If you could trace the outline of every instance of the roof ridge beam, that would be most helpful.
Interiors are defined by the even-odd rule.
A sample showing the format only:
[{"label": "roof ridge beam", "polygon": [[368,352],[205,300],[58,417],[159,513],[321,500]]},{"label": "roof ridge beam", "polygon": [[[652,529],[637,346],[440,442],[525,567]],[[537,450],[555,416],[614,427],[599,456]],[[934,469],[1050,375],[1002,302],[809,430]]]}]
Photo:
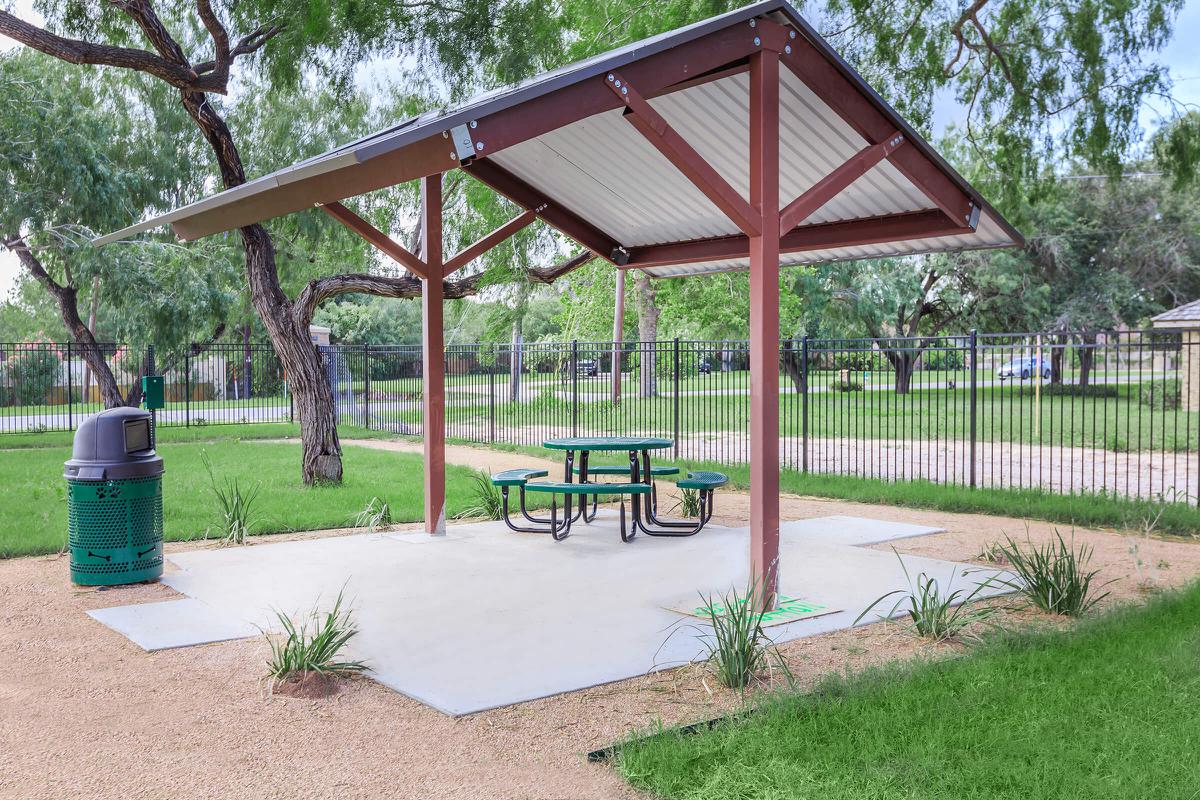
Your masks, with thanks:
[{"label": "roof ridge beam", "polygon": [[[897,126],[859,88],[806,37],[790,30],[789,41],[781,55],[782,62],[819,98],[871,145],[887,141]],[[967,225],[978,212],[977,205],[971,196],[949,176],[925,153],[915,146],[895,152],[889,160],[903,175],[952,221]],[[764,19],[759,26],[779,24]]]},{"label": "roof ridge beam", "polygon": [[379,250],[423,279],[428,280],[431,274],[429,266],[425,261],[403,247],[388,236],[339,202],[333,202],[317,206],[323,211]]},{"label": "roof ridge beam", "polygon": [[864,148],[788,204],[780,213],[780,237],[804,222],[816,212],[905,143],[906,137],[898,131],[883,142]]},{"label": "roof ridge beam", "polygon": [[605,78],[605,83],[626,106],[625,118],[704,195],[741,230],[748,236],[758,236],[761,230],[761,216],[742,195],[729,184],[649,103],[619,72],[612,71]]},{"label": "roof ridge beam", "polygon": [[[797,228],[780,237],[780,253],[791,253],[875,244],[889,242],[967,234],[974,231],[973,226],[957,224],[945,217],[941,210],[931,209],[916,212],[808,225]],[[631,248],[629,261],[621,269],[642,269],[665,266],[749,257],[749,238],[742,235],[710,238]]]},{"label": "roof ridge beam", "polygon": [[447,277],[508,239],[535,221],[537,217],[536,209],[529,209],[480,239],[447,260],[444,266],[444,277]]}]

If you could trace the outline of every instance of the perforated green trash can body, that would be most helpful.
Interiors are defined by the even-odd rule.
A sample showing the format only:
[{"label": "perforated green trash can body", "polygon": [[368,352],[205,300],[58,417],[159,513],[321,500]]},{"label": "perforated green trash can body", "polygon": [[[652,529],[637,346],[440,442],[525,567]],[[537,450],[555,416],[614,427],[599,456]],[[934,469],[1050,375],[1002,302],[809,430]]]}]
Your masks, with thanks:
[{"label": "perforated green trash can body", "polygon": [[84,421],[76,434],[72,459],[65,463],[64,476],[67,481],[71,580],[82,585],[113,585],[154,580],[162,575],[163,553],[162,459],[153,450],[149,414],[136,408],[109,409]]}]

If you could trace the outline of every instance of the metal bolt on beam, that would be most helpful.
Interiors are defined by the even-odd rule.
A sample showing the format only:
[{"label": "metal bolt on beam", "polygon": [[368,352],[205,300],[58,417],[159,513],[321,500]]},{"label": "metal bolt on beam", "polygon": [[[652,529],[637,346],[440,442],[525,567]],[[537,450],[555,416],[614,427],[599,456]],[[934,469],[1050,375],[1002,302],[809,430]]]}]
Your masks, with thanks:
[{"label": "metal bolt on beam", "polygon": [[471,129],[473,129],[477,128],[477,121],[475,120],[471,120],[469,124]]},{"label": "metal bolt on beam", "polygon": [[607,76],[607,80],[612,83],[615,79],[615,78],[614,74],[610,73]]},{"label": "metal bolt on beam", "polygon": [[798,33],[794,30],[790,30],[789,33],[789,38],[794,39],[796,38],[797,34]]},{"label": "metal bolt on beam", "polygon": [[786,54],[791,54],[792,50],[791,45],[785,45],[785,46],[784,50]]},{"label": "metal bolt on beam", "polygon": [[755,28],[758,22],[754,19],[750,19],[752,20],[749,20],[749,25],[751,28]]},{"label": "metal bolt on beam", "polygon": [[761,38],[756,36],[754,39],[754,42],[755,46],[761,46]]}]

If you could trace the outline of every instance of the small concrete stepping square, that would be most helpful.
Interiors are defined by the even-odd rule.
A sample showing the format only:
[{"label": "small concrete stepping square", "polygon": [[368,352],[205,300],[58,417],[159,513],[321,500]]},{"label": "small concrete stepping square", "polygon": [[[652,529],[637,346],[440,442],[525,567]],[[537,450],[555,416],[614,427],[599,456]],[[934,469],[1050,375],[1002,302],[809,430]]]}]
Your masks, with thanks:
[{"label": "small concrete stepping square", "polygon": [[943,528],[906,523],[838,515],[783,523],[781,527],[781,533],[790,536],[803,536],[829,543],[853,546],[871,545],[889,541],[945,532]]},{"label": "small concrete stepping square", "polygon": [[112,607],[87,611],[88,615],[128,638],[148,652],[258,636],[260,631],[249,623],[220,611],[199,600],[186,598],[175,600]]}]

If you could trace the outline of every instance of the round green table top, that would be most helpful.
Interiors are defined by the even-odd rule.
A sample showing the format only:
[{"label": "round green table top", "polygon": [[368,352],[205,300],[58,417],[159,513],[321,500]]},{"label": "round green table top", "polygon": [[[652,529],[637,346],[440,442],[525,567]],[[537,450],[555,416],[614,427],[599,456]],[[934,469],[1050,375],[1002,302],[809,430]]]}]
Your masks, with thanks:
[{"label": "round green table top", "polygon": [[545,440],[542,445],[547,449],[566,450],[609,451],[647,450],[671,448],[675,443],[670,439],[651,437],[612,437],[599,436],[595,437],[569,437]]}]

